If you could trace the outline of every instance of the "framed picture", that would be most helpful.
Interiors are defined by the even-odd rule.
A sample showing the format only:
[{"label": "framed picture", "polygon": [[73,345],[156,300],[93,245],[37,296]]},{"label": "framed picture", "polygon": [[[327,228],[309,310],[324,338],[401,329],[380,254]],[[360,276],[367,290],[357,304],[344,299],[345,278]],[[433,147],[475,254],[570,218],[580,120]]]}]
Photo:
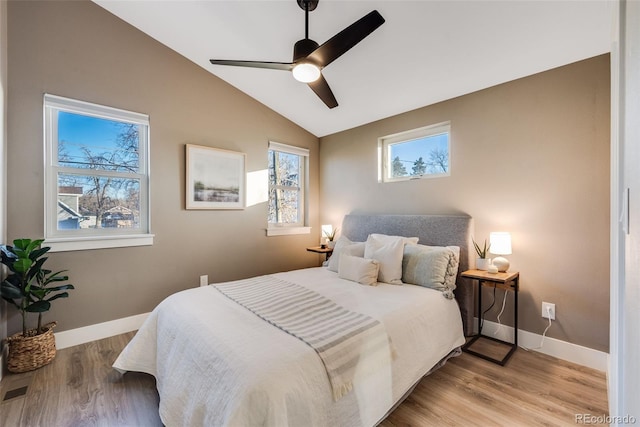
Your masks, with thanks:
[{"label": "framed picture", "polygon": [[245,209],[245,161],[246,155],[242,153],[202,146],[186,144],[186,209]]}]

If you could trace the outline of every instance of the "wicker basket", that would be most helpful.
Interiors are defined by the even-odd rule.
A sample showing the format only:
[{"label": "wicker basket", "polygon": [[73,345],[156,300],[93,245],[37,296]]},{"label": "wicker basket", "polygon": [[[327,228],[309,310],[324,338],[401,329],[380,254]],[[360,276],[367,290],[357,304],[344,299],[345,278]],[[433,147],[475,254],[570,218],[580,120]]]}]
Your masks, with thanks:
[{"label": "wicker basket", "polygon": [[9,345],[8,362],[8,370],[14,373],[18,373],[30,371],[37,369],[49,363],[55,358],[56,352],[55,337],[53,331],[56,321],[43,326],[44,333],[36,335],[36,329],[32,329],[27,332],[28,336],[24,337],[22,333],[17,333],[6,339]]}]

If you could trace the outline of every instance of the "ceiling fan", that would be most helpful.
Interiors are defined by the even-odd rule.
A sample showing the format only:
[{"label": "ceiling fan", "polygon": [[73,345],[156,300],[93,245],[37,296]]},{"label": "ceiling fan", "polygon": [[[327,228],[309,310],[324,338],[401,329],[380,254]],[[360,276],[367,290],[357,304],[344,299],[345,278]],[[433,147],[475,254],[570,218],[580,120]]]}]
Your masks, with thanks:
[{"label": "ceiling fan", "polygon": [[335,96],[322,74],[321,70],[352,48],[385,22],[384,18],[375,10],[366,15],[337,34],[321,45],[308,38],[309,18],[309,12],[315,10],[319,0],[296,0],[298,4],[305,12],[305,38],[296,42],[294,46],[293,61],[289,63],[256,61],[232,60],[219,60],[211,59],[210,62],[215,65],[228,65],[291,71],[296,80],[306,83],[330,109],[338,106]]}]

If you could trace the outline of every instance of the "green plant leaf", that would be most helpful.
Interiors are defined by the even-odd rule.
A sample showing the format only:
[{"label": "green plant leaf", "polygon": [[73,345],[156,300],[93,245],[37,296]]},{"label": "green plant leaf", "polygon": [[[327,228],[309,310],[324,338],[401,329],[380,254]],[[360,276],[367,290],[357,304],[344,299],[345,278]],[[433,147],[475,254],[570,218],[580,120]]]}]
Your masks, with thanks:
[{"label": "green plant leaf", "polygon": [[24,297],[24,296],[20,288],[9,282],[5,280],[0,286],[0,292],[3,298],[20,299]]},{"label": "green plant leaf", "polygon": [[31,251],[30,258],[33,260],[35,260],[39,258],[48,252],[51,248],[49,247],[43,247],[38,249],[37,249],[32,252]]},{"label": "green plant leaf", "polygon": [[[35,285],[33,284],[34,278],[35,277],[30,277],[24,286],[24,292],[26,296],[30,295],[31,291],[31,288]],[[36,285],[37,287],[37,284]]]},{"label": "green plant leaf", "polygon": [[66,298],[70,295],[66,292],[64,292],[55,295],[45,301],[52,301],[59,298]]},{"label": "green plant leaf", "polygon": [[47,289],[41,288],[34,286],[32,286],[30,292],[31,290],[31,294],[35,296],[37,300],[45,299],[43,298],[48,294]]},{"label": "green plant leaf", "polygon": [[48,283],[56,281],[63,281],[68,280],[68,276],[66,275],[61,275],[61,273],[63,273],[67,271],[68,270],[63,270],[53,273],[52,274],[50,270],[42,270],[42,271],[44,275],[42,279],[42,283]]},{"label": "green plant leaf", "polygon": [[479,258],[484,259],[486,258],[490,245],[490,243],[487,247],[487,242],[485,238],[483,246],[481,249],[480,247],[476,241],[472,238],[473,245],[475,250],[478,255]]},{"label": "green plant leaf", "polygon": [[[45,240],[39,239],[35,239],[37,240],[33,240],[28,243],[25,249],[26,252],[31,253],[39,247],[44,241]],[[30,239],[25,239],[28,240]]]},{"label": "green plant leaf", "polygon": [[27,246],[31,243],[31,239],[15,239],[13,242],[14,248],[20,249],[21,250],[25,250]]},{"label": "green plant leaf", "polygon": [[42,269],[42,265],[46,262],[48,258],[46,257],[38,259],[28,258],[35,262],[33,266],[34,270],[38,270]]},{"label": "green plant leaf", "polygon": [[31,267],[33,263],[29,258],[20,258],[14,262],[13,265],[16,272],[21,273],[26,273]]},{"label": "green plant leaf", "polygon": [[42,284],[47,285],[50,283],[55,282],[67,281],[69,280],[68,276],[49,276],[51,277],[47,277],[46,280],[43,281]]},{"label": "green plant leaf", "polygon": [[30,312],[45,312],[49,310],[51,306],[51,304],[49,301],[41,300],[33,303],[29,305],[25,308],[25,311]]},{"label": "green plant leaf", "polygon": [[22,249],[13,247],[13,251],[18,259],[27,258],[28,258],[28,254]]},{"label": "green plant leaf", "polygon": [[48,288],[43,289],[45,290],[47,294],[54,292],[65,290],[75,289],[73,285],[69,284],[67,285],[58,286],[54,287]]}]

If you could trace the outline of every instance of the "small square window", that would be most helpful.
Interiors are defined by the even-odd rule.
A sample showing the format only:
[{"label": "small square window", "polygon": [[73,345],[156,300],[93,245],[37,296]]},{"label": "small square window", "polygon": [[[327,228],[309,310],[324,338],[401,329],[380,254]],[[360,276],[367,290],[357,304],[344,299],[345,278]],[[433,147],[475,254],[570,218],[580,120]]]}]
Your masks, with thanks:
[{"label": "small square window", "polygon": [[404,132],[379,138],[379,181],[384,182],[402,181],[406,180],[447,176],[450,174],[450,126],[448,122]]}]

